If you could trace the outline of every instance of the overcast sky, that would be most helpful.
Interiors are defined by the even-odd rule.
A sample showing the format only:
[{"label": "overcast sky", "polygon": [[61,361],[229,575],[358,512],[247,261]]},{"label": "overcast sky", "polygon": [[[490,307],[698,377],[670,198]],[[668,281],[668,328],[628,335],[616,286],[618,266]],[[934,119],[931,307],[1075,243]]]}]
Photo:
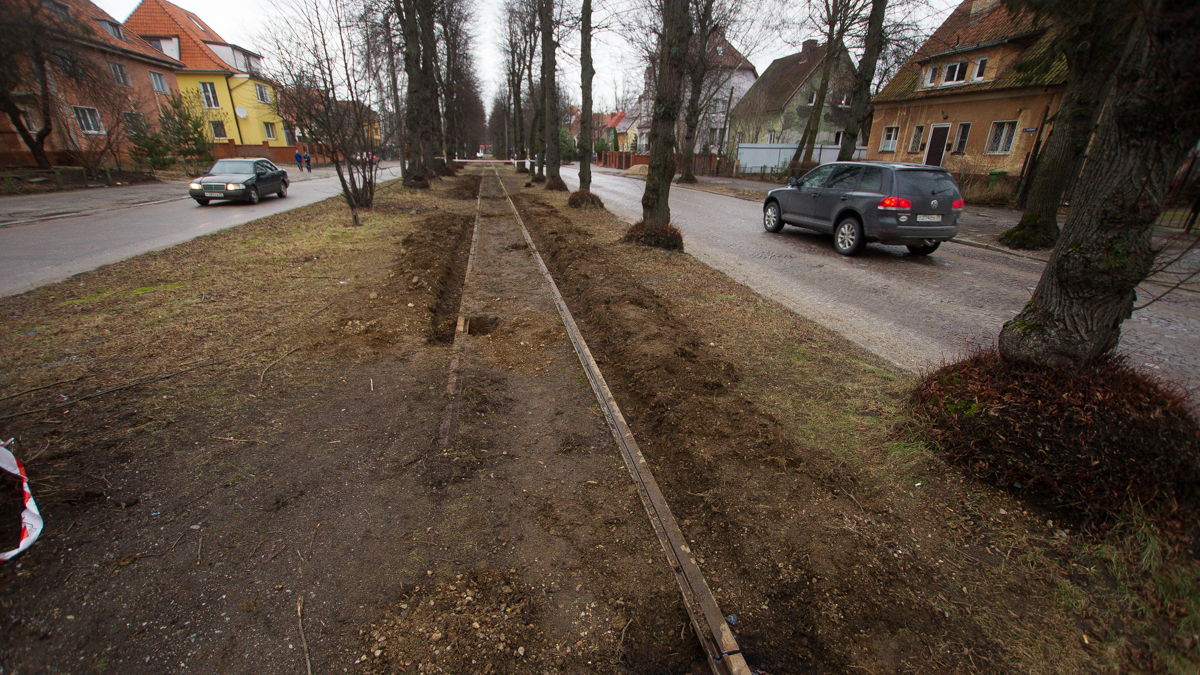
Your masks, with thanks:
[{"label": "overcast sky", "polygon": [[[266,49],[265,41],[258,39],[272,24],[279,11],[280,4],[269,0],[171,0],[177,5],[198,15],[226,40],[255,52],[263,53]],[[641,87],[641,67],[633,49],[612,31],[600,31],[594,35],[593,48],[597,74],[594,81],[594,108],[598,111],[610,111],[620,90],[637,92]],[[477,70],[481,79],[485,106],[490,109],[491,100],[502,80],[502,56],[498,50],[502,0],[477,0],[477,21],[475,26]],[[799,51],[797,46],[806,37],[816,37],[793,31],[786,40],[776,35],[760,41],[764,46],[746,55],[761,75],[773,59]],[[928,0],[914,11],[914,18],[932,29],[959,3],[955,0]],[[579,100],[579,70],[576,44],[567,44],[560,51],[559,63],[563,81],[572,85],[574,99]],[[120,22],[124,22],[140,0],[92,0]],[[629,5],[629,0],[610,0],[609,6]],[[729,39],[740,49],[747,48],[733,34]],[[794,7],[802,6],[802,1],[788,3]]]}]

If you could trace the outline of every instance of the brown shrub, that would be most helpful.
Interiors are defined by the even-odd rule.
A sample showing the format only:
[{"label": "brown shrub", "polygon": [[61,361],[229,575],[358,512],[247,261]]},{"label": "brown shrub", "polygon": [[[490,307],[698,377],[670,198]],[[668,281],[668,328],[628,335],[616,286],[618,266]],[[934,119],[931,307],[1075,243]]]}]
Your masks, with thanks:
[{"label": "brown shrub", "polygon": [[1017,490],[1048,506],[1087,516],[1101,528],[1127,513],[1131,505],[1141,506],[1196,555],[1200,553],[1200,431],[1187,410],[1183,394],[1167,388],[1127,365],[1120,357],[1106,357],[1075,372],[1064,369],[1023,367],[1005,362],[994,349],[944,367],[925,377],[912,391],[909,403],[914,420],[911,432],[920,439],[931,441],[946,458],[961,464],[978,477]]},{"label": "brown shrub", "polygon": [[622,242],[655,247],[667,250],[673,250],[684,251],[684,246],[681,232],[674,225],[670,224],[662,228],[647,228],[643,221],[638,221],[625,232]]},{"label": "brown shrub", "polygon": [[551,191],[558,191],[567,192],[569,189],[563,180],[558,176],[547,181],[544,189]]},{"label": "brown shrub", "polygon": [[604,209],[604,204],[600,197],[589,191],[578,191],[571,193],[567,203],[570,208],[583,209]]}]

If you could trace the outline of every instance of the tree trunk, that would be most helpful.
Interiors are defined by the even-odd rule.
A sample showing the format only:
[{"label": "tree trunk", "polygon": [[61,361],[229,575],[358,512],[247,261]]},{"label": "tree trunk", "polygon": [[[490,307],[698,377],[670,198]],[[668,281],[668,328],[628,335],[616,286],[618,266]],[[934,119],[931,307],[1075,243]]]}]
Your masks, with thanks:
[{"label": "tree trunk", "polygon": [[1057,218],[1065,189],[1086,153],[1105,95],[1111,88],[1111,77],[1124,50],[1124,41],[1128,35],[1128,23],[1110,18],[1110,23],[1121,25],[1122,29],[1114,32],[1110,26],[1099,34],[1081,35],[1086,25],[1065,41],[1068,70],[1068,86],[1059,109],[1055,116],[1054,128],[1041,153],[1036,169],[1028,179],[1031,183],[1028,200],[1021,221],[1001,235],[1000,242],[1013,248],[1026,249],[1046,248],[1053,245],[1059,234]]},{"label": "tree trunk", "polygon": [[592,83],[595,73],[592,61],[591,48],[591,0],[583,0],[581,20],[581,67],[582,115],[580,133],[580,146],[579,191],[583,193],[590,192],[591,176],[592,131]]},{"label": "tree trunk", "polygon": [[544,101],[544,118],[546,158],[546,174],[548,187],[554,181],[561,182],[560,169],[561,160],[559,143],[560,123],[558,108],[556,81],[556,53],[557,44],[554,40],[554,0],[539,0],[541,12],[542,54],[542,78]]},{"label": "tree trunk", "polygon": [[851,95],[851,105],[847,122],[843,131],[842,142],[837,161],[847,161],[853,159],[862,125],[870,108],[869,102],[871,84],[875,74],[878,58],[884,45],[883,25],[887,6],[887,0],[872,0],[872,7],[868,22],[868,29],[864,46],[864,53],[859,65],[854,88]]},{"label": "tree trunk", "polygon": [[517,168],[519,172],[526,169],[526,160],[528,156],[526,148],[523,104],[521,92],[522,77],[519,72],[515,79],[514,84],[510,86],[513,100],[515,148],[518,161]]},{"label": "tree trunk", "polygon": [[810,110],[804,133],[790,164],[791,169],[795,170],[804,162],[811,162],[815,146],[815,141],[819,128],[834,64],[841,52],[840,44],[835,47],[831,29],[829,38],[826,43],[826,53],[822,71],[822,77],[814,104]]},{"label": "tree trunk", "polygon": [[670,222],[669,193],[675,170],[675,128],[679,115],[681,81],[692,30],[687,0],[663,0],[663,33],[661,38],[656,90],[650,132],[649,163],[646,185],[642,200],[644,228],[649,232],[666,229]]},{"label": "tree trunk", "polygon": [[1170,182],[1187,153],[1200,139],[1200,69],[1200,6],[1192,0],[1149,0],[1143,5],[1146,24],[1136,23],[1116,77],[1116,82],[1105,107],[1063,229],[1030,302],[1015,318],[1004,325],[999,337],[1000,354],[1008,362],[1041,366],[1080,366],[1112,350],[1118,344],[1121,324],[1132,314],[1137,286],[1151,271],[1155,256],[1151,236]]},{"label": "tree trunk", "polygon": [[698,183],[694,173],[694,147],[701,111],[701,104],[704,82],[711,66],[708,59],[709,40],[714,33],[712,16],[714,0],[704,0],[696,20],[695,30],[697,38],[688,41],[695,47],[687,62],[689,79],[689,96],[685,116],[685,140],[682,152],[682,165],[680,183]]}]

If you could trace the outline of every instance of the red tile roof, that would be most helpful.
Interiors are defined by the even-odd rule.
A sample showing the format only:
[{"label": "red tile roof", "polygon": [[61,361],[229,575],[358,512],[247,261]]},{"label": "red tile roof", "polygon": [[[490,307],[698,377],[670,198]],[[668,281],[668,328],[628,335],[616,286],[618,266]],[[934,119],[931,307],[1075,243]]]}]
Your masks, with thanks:
[{"label": "red tile roof", "polygon": [[[874,98],[876,102],[915,99],[1024,86],[1042,86],[1063,84],[1066,74],[1065,58],[1054,58],[1053,53],[1059,29],[1024,12],[1010,13],[1002,3],[991,0],[965,0],[955,10]],[[941,57],[1005,43],[1017,44],[1025,49],[1018,58],[990,81],[956,86],[952,88],[919,88],[923,66]]]},{"label": "red tile roof", "polygon": [[[145,61],[149,60],[172,69],[180,69],[183,64],[159,51],[140,38],[135,31],[123,25],[102,9],[89,0],[58,0],[69,7],[74,17],[85,20],[85,25],[93,29],[88,41],[99,47],[120,52],[127,56]],[[100,25],[98,21],[105,21],[120,27],[125,40],[118,39]]]},{"label": "red tile roof", "polygon": [[180,44],[180,59],[185,65],[187,70],[238,72],[234,68],[220,58],[204,43],[209,42],[225,44],[225,40],[196,15],[165,0],[142,0],[127,19],[126,25],[140,36],[151,37],[178,37]]},{"label": "red tile roof", "polygon": [[812,48],[774,60],[755,82],[734,108],[735,116],[740,111],[744,113],[751,111],[760,114],[784,109],[788,101],[821,63],[824,58],[826,49],[824,45],[819,45]]}]

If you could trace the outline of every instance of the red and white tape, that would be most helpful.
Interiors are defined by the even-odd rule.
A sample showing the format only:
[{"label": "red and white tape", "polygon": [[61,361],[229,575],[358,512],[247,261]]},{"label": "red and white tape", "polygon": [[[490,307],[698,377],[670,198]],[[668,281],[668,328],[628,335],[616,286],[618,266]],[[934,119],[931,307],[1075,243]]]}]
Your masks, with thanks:
[{"label": "red and white tape", "polygon": [[13,454],[10,449],[15,440],[11,438],[7,441],[0,442],[0,468],[21,478],[24,509],[21,516],[21,535],[19,544],[17,548],[0,554],[0,560],[9,560],[31,546],[39,535],[43,528],[43,521],[29,488],[29,482],[23,465]]}]

